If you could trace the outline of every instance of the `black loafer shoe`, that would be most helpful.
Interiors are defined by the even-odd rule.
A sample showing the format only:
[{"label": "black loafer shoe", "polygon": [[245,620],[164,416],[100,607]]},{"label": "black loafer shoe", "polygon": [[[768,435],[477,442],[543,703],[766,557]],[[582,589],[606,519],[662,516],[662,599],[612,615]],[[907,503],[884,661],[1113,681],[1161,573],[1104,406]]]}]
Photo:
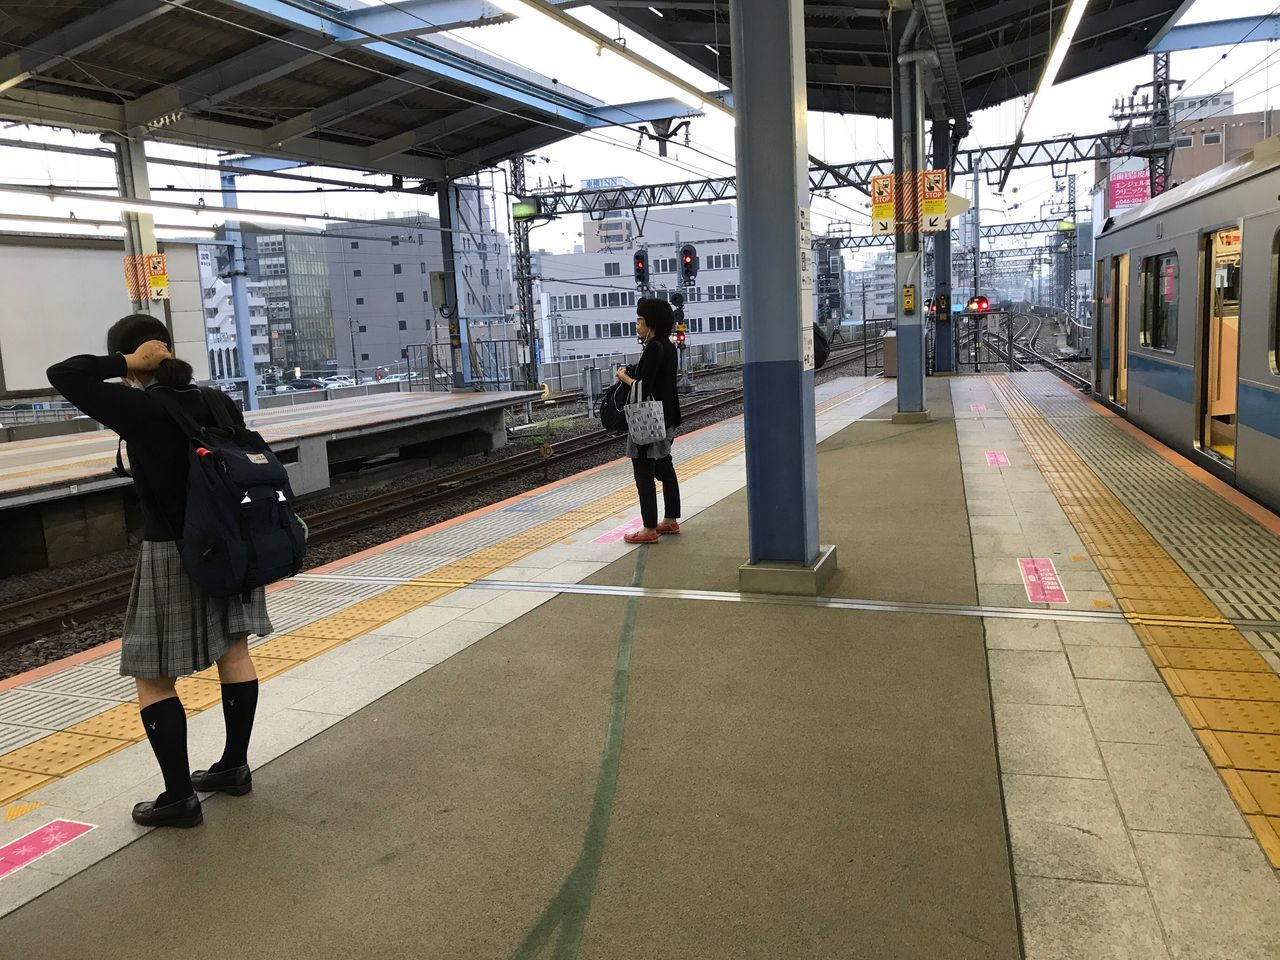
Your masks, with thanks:
[{"label": "black loafer shoe", "polygon": [[213,772],[205,770],[194,771],[191,776],[193,786],[196,791],[202,793],[220,792],[235,796],[245,795],[252,790],[252,779],[248,764]]},{"label": "black loafer shoe", "polygon": [[153,801],[139,803],[132,809],[132,820],[139,825],[146,827],[167,827],[190,828],[200,825],[203,821],[202,809],[198,797],[194,794],[185,799],[159,806]]}]

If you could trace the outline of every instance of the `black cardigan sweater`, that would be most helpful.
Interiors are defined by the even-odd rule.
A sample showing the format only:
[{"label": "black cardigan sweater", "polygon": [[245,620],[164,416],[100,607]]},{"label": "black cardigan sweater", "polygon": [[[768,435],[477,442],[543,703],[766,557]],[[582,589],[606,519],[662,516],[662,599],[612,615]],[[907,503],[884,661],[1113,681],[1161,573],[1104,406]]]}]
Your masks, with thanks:
[{"label": "black cardigan sweater", "polygon": [[663,403],[665,424],[669,430],[681,425],[682,417],[677,389],[678,367],[678,352],[676,346],[667,337],[653,337],[647,341],[639,361],[628,370],[634,379],[643,381],[643,398],[659,400]]},{"label": "black cardigan sweater", "polygon": [[[128,375],[124,357],[118,354],[110,356],[76,355],[47,369],[48,382],[68,401],[84,413],[120,436],[128,445],[129,463],[144,520],[144,539],[151,541],[180,540],[185,514],[190,441],[166,411],[143,391],[122,383],[105,382]],[[212,426],[217,424],[205,398],[224,403],[235,424],[244,425],[243,416],[232,399],[225,394],[192,386],[176,390],[181,403],[201,425]]]}]

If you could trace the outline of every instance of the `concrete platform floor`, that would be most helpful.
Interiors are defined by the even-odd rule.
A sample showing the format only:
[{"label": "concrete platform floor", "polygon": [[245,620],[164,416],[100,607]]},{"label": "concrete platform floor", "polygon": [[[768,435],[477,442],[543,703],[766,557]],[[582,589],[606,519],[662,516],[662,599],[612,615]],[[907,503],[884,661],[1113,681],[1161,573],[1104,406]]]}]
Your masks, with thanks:
[{"label": "concrete platform floor", "polygon": [[[562,594],[257,771],[252,796],[208,804],[201,831],[152,833],[0,921],[5,957],[490,957],[675,958],[702,957],[1017,958],[1019,947],[1008,841],[1005,831],[980,618]],[[955,429],[945,421],[914,427],[860,422],[823,445],[819,454],[825,539],[840,543],[844,568],[834,590],[852,596],[973,603],[976,595]],[[692,519],[681,538],[628,555],[596,575],[599,582],[727,590],[742,558],[743,500],[738,494]],[[945,417],[950,393],[935,383],[930,408]],[[919,531],[923,510],[936,511],[938,526]]]}]

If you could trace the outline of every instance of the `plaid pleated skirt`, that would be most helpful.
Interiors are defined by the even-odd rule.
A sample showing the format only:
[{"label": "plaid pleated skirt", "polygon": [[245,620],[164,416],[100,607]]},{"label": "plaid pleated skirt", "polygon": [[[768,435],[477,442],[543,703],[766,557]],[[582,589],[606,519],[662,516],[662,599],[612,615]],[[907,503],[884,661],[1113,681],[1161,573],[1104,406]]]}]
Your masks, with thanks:
[{"label": "plaid pleated skirt", "polygon": [[209,667],[226,653],[233,642],[244,635],[268,635],[272,630],[262,587],[252,592],[247,603],[239,597],[219,598],[209,596],[186,574],[176,542],[143,541],[135,572],[124,626],[120,674],[149,679],[186,676]]}]

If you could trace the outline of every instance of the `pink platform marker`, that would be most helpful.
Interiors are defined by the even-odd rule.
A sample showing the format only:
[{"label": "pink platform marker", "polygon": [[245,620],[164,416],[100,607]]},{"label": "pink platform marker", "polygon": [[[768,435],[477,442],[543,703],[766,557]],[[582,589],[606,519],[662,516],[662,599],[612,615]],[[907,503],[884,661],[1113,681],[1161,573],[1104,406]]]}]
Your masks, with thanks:
[{"label": "pink platform marker", "polygon": [[1009,459],[1005,451],[986,451],[986,457],[988,465],[994,467],[1009,467],[1010,463]]},{"label": "pink platform marker", "polygon": [[1031,602],[1040,603],[1065,604],[1068,600],[1053,562],[1050,558],[1020,558],[1018,561],[1028,598]]},{"label": "pink platform marker", "polygon": [[975,413],[985,413],[987,408],[985,404],[981,403],[973,403],[970,407],[971,411]]},{"label": "pink platform marker", "polygon": [[66,820],[55,820],[11,842],[0,848],[0,879],[26,866],[94,829],[96,825]]},{"label": "pink platform marker", "polygon": [[635,518],[629,522],[602,535],[591,541],[592,544],[612,544],[621,541],[627,534],[641,530],[643,526],[643,518]]}]

